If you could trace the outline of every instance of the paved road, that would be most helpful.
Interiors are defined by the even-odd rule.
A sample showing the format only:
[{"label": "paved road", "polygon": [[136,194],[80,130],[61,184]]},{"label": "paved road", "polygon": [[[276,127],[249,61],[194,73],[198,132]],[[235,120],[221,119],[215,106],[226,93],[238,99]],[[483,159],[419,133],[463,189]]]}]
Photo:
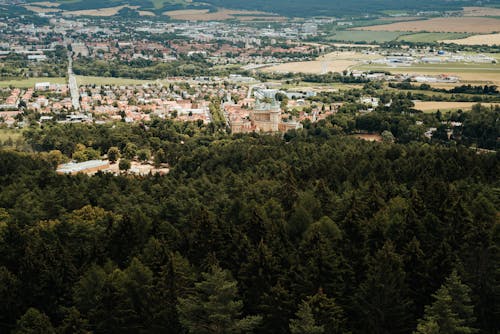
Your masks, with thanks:
[{"label": "paved road", "polygon": [[72,53],[68,53],[68,69],[69,87],[71,95],[73,108],[76,110],[80,110],[79,95],[79,91],[77,81],[72,69]]}]

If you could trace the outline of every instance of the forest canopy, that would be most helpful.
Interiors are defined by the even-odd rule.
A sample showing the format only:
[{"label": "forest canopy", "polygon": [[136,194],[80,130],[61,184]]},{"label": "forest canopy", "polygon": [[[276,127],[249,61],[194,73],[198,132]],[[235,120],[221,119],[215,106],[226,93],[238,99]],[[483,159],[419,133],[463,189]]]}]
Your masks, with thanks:
[{"label": "forest canopy", "polygon": [[[188,124],[162,123],[149,129],[135,125],[110,142],[85,142],[104,153],[109,146],[121,148],[120,140],[161,146],[172,168],[168,176],[114,176],[110,174],[59,176],[45,153],[21,153],[5,150],[0,152],[0,332],[29,333],[32,328],[44,328],[44,333],[249,333],[450,333],[499,332],[500,290],[499,160],[498,153],[480,154],[464,146],[448,147],[425,143],[372,143],[313,129],[287,139],[268,135],[217,135]],[[86,132],[69,132],[83,140],[97,132],[91,127]],[[59,132],[61,149],[71,151],[72,146],[65,146],[65,132]],[[42,142],[37,151],[53,149],[51,142]]]}]

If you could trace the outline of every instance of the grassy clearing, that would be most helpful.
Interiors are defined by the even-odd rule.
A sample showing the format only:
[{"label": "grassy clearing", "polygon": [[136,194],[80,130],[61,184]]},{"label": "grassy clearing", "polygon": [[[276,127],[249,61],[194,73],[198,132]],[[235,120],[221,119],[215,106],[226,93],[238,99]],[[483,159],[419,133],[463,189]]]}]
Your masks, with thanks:
[{"label": "grassy clearing", "polygon": [[189,4],[191,1],[177,0],[152,0],[153,5],[155,9],[160,9],[164,8],[167,4],[170,5],[180,4],[183,5]]},{"label": "grassy clearing", "polygon": [[397,40],[400,41],[415,42],[430,43],[437,42],[441,40],[461,39],[469,36],[469,34],[461,33],[417,33],[415,34],[403,35],[398,37]]},{"label": "grassy clearing", "polygon": [[463,10],[463,15],[466,16],[473,16],[477,17],[490,16],[500,16],[500,9],[498,8],[484,7],[464,7]]},{"label": "grassy clearing", "polygon": [[124,85],[139,85],[146,84],[154,82],[154,81],[141,80],[125,78],[102,77],[86,76],[78,76],[76,77],[78,85],[119,85],[117,86]]},{"label": "grassy clearing", "polygon": [[66,78],[28,78],[30,79],[12,80],[6,80],[0,81],[0,87],[8,87],[12,86],[18,88],[33,88],[36,83],[47,82],[53,83],[56,84],[64,84],[68,81],[67,80]]},{"label": "grassy clearing", "polygon": [[63,12],[63,16],[69,16],[67,15],[76,16],[86,16],[105,17],[117,15],[119,11],[123,9],[123,8],[136,9],[140,8],[139,6],[135,6],[123,5],[121,6],[112,7],[93,9],[85,10],[69,11],[65,11]]},{"label": "grassy clearing", "polygon": [[450,39],[441,40],[441,42],[446,43],[452,43],[460,45],[490,45],[488,46],[496,45],[500,45],[500,33],[495,33],[497,34],[477,35],[471,36],[466,38]]},{"label": "grassy clearing", "polygon": [[399,67],[376,64],[366,64],[355,67],[356,69],[365,70],[381,70],[399,73],[407,73],[411,72],[420,73],[477,73],[479,77],[481,73],[495,73],[500,75],[500,65],[496,64],[482,64],[460,63],[444,63],[442,64],[415,64],[411,66]]},{"label": "grassy clearing", "polygon": [[400,36],[404,34],[400,32],[386,31],[364,31],[345,30],[341,31],[336,31],[335,34],[328,38],[331,40],[345,41],[352,42],[375,42],[379,43],[392,41],[397,39]]},{"label": "grassy clearing", "polygon": [[364,84],[355,84],[333,83],[320,83],[304,82],[302,81],[297,84],[282,84],[280,88],[291,91],[314,90],[320,91],[339,90],[358,89],[362,88]]},{"label": "grassy clearing", "polygon": [[460,81],[457,85],[464,84],[482,85],[487,84],[491,84],[500,85],[500,64],[480,64],[458,63],[448,63],[446,64],[416,64],[412,66],[404,67],[395,67],[376,64],[365,64],[356,66],[351,69],[366,71],[387,71],[393,73],[410,74],[433,75],[445,74],[459,77]]},{"label": "grassy clearing", "polygon": [[235,19],[242,20],[256,20],[260,19],[279,20],[283,20],[283,17],[273,15],[270,13],[256,11],[236,10],[232,10],[220,8],[215,12],[211,12],[207,9],[195,9],[179,10],[167,11],[162,14],[164,14],[175,20],[198,21],[227,20]]},{"label": "grassy clearing", "polygon": [[[442,112],[454,111],[458,110],[469,111],[471,110],[473,106],[477,104],[477,102],[448,102],[426,101],[417,101],[414,108],[422,111],[426,113],[432,113],[438,110]],[[482,105],[487,106],[492,106],[499,105],[494,103],[482,103]]]},{"label": "grassy clearing", "polygon": [[14,143],[19,140],[21,139],[22,141],[23,137],[22,130],[16,129],[12,129],[0,128],[0,141],[3,145],[4,142],[10,138]]},{"label": "grassy clearing", "polygon": [[446,32],[469,33],[491,33],[497,31],[500,25],[500,20],[492,17],[441,17],[425,20],[401,22],[384,25],[377,25],[358,28],[354,28],[360,30],[383,31],[398,31],[421,32]]}]

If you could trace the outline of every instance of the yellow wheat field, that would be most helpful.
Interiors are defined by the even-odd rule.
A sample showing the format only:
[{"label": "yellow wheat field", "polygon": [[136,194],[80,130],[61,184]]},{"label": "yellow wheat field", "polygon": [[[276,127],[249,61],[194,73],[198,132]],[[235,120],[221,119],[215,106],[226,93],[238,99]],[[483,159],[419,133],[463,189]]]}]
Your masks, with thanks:
[{"label": "yellow wheat field", "polygon": [[436,18],[425,20],[402,22],[364,27],[354,28],[356,30],[383,31],[402,31],[417,32],[421,31],[434,32],[448,32],[483,33],[490,33],[500,31],[500,20],[495,18],[473,17],[445,17],[443,18]]},{"label": "yellow wheat field", "polygon": [[500,16],[500,8],[480,7],[464,7],[463,10],[463,15],[466,16],[474,16],[478,17],[491,16]]},{"label": "yellow wheat field", "polygon": [[477,35],[468,37],[467,38],[451,40],[445,40],[439,42],[448,43],[452,43],[460,45],[486,45],[491,46],[496,45],[500,45],[500,33],[496,33],[498,34]]},{"label": "yellow wheat field", "polygon": [[[473,105],[477,105],[477,102],[448,102],[426,101],[415,101],[415,109],[427,112],[435,111],[439,110],[443,111],[456,110],[460,109],[465,111],[466,110],[471,110]],[[492,104],[484,103],[481,105],[490,106],[499,104]]]}]

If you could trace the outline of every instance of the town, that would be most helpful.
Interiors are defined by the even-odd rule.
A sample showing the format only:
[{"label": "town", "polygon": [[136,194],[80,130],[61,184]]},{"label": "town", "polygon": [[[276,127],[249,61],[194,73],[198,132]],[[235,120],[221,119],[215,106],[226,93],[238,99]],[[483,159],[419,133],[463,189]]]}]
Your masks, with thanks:
[{"label": "town", "polygon": [[500,160],[500,0],[308,0],[0,0],[0,333],[25,334],[171,334],[500,334]]}]

